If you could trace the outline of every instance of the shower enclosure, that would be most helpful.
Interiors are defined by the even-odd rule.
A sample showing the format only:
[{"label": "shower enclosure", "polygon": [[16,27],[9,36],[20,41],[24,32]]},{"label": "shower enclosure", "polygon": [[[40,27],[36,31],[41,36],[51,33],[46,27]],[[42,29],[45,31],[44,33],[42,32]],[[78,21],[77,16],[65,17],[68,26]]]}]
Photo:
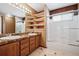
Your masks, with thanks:
[{"label": "shower enclosure", "polygon": [[[71,50],[75,51],[75,50],[79,50],[79,17],[78,13],[79,11],[77,10],[73,11],[70,11],[58,14],[51,15],[46,18],[50,18],[48,19],[47,20],[47,47],[51,49],[54,49],[57,50],[55,49],[59,50],[57,49],[64,50]],[[76,49],[75,48],[76,46]]]}]

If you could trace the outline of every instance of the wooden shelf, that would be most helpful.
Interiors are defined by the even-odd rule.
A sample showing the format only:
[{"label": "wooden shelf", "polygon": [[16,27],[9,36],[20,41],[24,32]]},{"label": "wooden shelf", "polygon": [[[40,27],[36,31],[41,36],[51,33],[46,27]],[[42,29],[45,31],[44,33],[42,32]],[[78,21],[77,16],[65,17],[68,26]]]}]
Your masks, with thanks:
[{"label": "wooden shelf", "polygon": [[34,20],[27,20],[27,22],[34,22]]},{"label": "wooden shelf", "polygon": [[34,32],[34,29],[27,29],[26,32]]},{"label": "wooden shelf", "polygon": [[27,22],[28,25],[25,26],[31,25],[35,25],[34,24],[33,22]]},{"label": "wooden shelf", "polygon": [[45,26],[35,26],[36,28],[41,29],[42,28],[43,30]]},{"label": "wooden shelf", "polygon": [[[31,19],[32,20],[28,19],[26,22],[26,29],[30,29],[28,30],[32,29],[37,30],[41,30],[42,31],[43,30],[45,26],[44,21],[44,17],[39,18]],[[38,14],[42,14],[44,13],[40,13]],[[36,15],[36,14],[35,13],[35,15]],[[27,18],[28,18],[28,17],[27,16]]]},{"label": "wooden shelf", "polygon": [[32,26],[26,26],[26,29],[34,29],[34,27]]},{"label": "wooden shelf", "polygon": [[38,22],[44,22],[44,18],[42,19],[36,19],[33,21]]},{"label": "wooden shelf", "polygon": [[29,28],[26,30],[35,30],[33,29],[29,29]]},{"label": "wooden shelf", "polygon": [[43,22],[45,20],[33,20],[36,22]]},{"label": "wooden shelf", "polygon": [[35,18],[32,16],[27,16],[27,18],[31,19]]},{"label": "wooden shelf", "polygon": [[38,32],[42,32],[46,30],[42,29],[36,29],[33,31]]},{"label": "wooden shelf", "polygon": [[41,30],[41,31],[45,29],[41,28],[43,29],[39,28],[41,29],[36,28],[36,30]]},{"label": "wooden shelf", "polygon": [[26,27],[31,26],[35,26],[33,25],[26,25]]},{"label": "wooden shelf", "polygon": [[34,26],[44,26],[44,24],[34,24]]},{"label": "wooden shelf", "polygon": [[[46,18],[45,20],[44,12],[39,13],[35,14],[34,14],[28,17],[26,17],[26,32],[40,32],[42,35],[42,39],[40,40],[44,43],[46,35],[45,34],[45,30],[46,32],[45,27],[46,25],[45,24]],[[41,43],[41,46],[45,45]],[[31,18],[31,16],[32,16],[32,17]]]},{"label": "wooden shelf", "polygon": [[42,12],[40,13],[34,14],[35,17],[44,17],[44,12]]},{"label": "wooden shelf", "polygon": [[29,18],[33,18],[35,17],[29,16],[26,17]]}]

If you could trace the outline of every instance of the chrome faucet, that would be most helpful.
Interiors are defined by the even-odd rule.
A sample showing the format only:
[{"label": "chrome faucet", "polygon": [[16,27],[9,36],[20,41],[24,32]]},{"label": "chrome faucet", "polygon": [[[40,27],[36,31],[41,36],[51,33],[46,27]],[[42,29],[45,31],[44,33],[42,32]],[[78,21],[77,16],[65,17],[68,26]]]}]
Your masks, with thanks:
[{"label": "chrome faucet", "polygon": [[9,34],[8,32],[7,36],[11,36],[10,32]]}]

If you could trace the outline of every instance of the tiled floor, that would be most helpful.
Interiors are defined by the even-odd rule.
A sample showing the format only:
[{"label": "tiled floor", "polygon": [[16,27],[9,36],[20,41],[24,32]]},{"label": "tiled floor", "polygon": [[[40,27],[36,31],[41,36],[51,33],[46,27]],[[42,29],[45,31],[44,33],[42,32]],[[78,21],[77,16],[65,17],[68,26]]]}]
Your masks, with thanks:
[{"label": "tiled floor", "polygon": [[32,56],[79,56],[79,46],[71,45],[70,46],[71,43],[79,45],[79,43],[77,42],[63,43],[65,42],[54,42],[50,41],[52,42],[47,42],[47,48],[42,48],[40,47],[34,51],[34,52],[29,55]]},{"label": "tiled floor", "polygon": [[46,48],[41,48],[40,46],[39,48],[34,51],[34,52],[29,55],[32,56],[55,56],[57,54],[62,55],[62,53],[60,52],[57,53],[56,51],[50,50]]},{"label": "tiled floor", "polygon": [[58,51],[52,50],[45,48],[38,47],[40,48],[37,49],[28,56],[79,56],[79,53],[74,52],[62,51]]}]

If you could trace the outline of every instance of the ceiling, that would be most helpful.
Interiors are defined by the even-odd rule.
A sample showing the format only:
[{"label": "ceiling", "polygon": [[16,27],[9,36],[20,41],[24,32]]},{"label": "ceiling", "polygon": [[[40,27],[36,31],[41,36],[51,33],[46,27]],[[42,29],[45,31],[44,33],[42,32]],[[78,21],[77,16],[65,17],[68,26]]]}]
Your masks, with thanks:
[{"label": "ceiling", "polygon": [[28,5],[32,7],[32,8],[38,12],[40,12],[40,11],[44,10],[44,3],[27,3]]},{"label": "ceiling", "polygon": [[25,16],[25,12],[22,11],[22,10],[12,6],[10,4],[6,3],[0,3],[0,16],[1,14],[4,15],[11,15],[20,17],[24,17]]},{"label": "ceiling", "polygon": [[[7,14],[20,17],[25,17],[25,12],[20,9],[19,9],[15,7],[14,7],[7,3],[0,3],[0,15],[3,14]],[[47,5],[48,9],[51,10],[63,7],[71,5],[73,5],[73,3],[44,3],[46,4],[42,3],[26,3],[38,12],[42,11],[43,9],[44,11],[44,6]]]},{"label": "ceiling", "polygon": [[43,9],[44,11],[44,5],[48,5],[47,6],[49,10],[53,10],[59,8],[64,7],[75,4],[76,3],[44,3],[46,4],[40,3],[28,3],[29,7],[30,6],[38,12],[42,11]]}]

